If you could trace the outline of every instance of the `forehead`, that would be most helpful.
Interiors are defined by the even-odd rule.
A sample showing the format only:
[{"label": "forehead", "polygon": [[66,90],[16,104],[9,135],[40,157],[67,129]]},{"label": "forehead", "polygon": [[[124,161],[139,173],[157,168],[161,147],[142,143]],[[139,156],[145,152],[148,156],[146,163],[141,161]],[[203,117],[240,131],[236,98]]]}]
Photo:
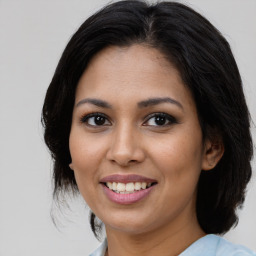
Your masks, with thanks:
[{"label": "forehead", "polygon": [[96,68],[102,71],[109,72],[113,75],[113,67],[116,73],[126,71],[127,75],[131,72],[136,73],[136,71],[141,73],[154,71],[164,73],[170,73],[171,68],[182,84],[179,73],[169,60],[167,59],[165,55],[161,53],[158,49],[141,44],[135,44],[133,45],[124,47],[112,46],[107,47],[102,50],[95,55],[91,60],[85,72]]},{"label": "forehead", "polygon": [[90,62],[87,68],[84,72],[79,81],[76,94],[76,102],[87,96],[94,97],[107,97],[110,99],[114,97],[116,101],[120,97],[124,96],[127,98],[141,100],[153,97],[166,97],[167,95],[178,100],[187,101],[190,105],[193,101],[190,92],[184,84],[178,71],[166,57],[157,49],[143,45],[135,45],[124,47],[111,46],[104,49],[95,55]]}]

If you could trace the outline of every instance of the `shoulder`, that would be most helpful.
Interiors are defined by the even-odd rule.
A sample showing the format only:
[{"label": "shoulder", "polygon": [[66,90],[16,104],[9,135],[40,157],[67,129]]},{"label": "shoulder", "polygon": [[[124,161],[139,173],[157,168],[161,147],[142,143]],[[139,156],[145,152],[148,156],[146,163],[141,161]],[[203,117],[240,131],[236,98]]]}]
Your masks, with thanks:
[{"label": "shoulder", "polygon": [[107,248],[107,239],[103,240],[105,241],[100,245],[101,246],[97,248],[94,252],[89,255],[90,256],[104,256]]},{"label": "shoulder", "polygon": [[252,256],[256,256],[256,253],[245,247],[245,246],[234,244],[230,242],[223,238],[215,236],[219,239],[219,241],[216,248],[216,256]]},{"label": "shoulder", "polygon": [[[256,256],[256,253],[244,246],[240,245],[234,244],[219,236],[214,235],[210,234],[198,240],[194,243],[182,253],[178,256],[234,256]],[[91,254],[88,256],[104,256],[107,248],[107,239],[105,239],[105,240],[97,250],[96,250]]]},{"label": "shoulder", "polygon": [[238,245],[234,244],[219,236],[211,234],[210,234],[203,237],[196,241],[191,245],[182,253],[178,256],[256,256],[256,253],[245,247],[241,245]]}]

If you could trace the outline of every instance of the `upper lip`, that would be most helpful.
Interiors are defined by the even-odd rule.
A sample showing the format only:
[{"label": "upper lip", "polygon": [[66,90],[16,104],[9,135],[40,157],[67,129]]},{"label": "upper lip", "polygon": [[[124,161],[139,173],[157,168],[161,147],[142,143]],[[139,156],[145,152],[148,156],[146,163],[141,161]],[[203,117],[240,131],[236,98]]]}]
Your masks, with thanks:
[{"label": "upper lip", "polygon": [[100,180],[100,183],[113,182],[127,183],[132,182],[142,182],[153,183],[158,182],[155,180],[144,176],[133,174],[126,175],[114,174],[115,175],[110,175],[105,177]]}]

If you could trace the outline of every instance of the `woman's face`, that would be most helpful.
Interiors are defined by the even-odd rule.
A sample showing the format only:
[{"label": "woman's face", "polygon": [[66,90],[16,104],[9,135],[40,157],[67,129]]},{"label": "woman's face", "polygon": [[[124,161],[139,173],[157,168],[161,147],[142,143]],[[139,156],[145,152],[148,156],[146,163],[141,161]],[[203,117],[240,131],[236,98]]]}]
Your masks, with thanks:
[{"label": "woman's face", "polygon": [[77,88],[70,137],[70,151],[72,159],[71,167],[74,171],[79,190],[91,209],[104,223],[107,229],[114,229],[135,234],[146,232],[168,225],[178,229],[190,222],[196,222],[195,205],[196,189],[200,173],[206,163],[206,155],[195,103],[190,92],[184,85],[178,72],[158,50],[140,45],[134,45],[126,48],[114,47],[105,48],[93,58],[80,80]]}]

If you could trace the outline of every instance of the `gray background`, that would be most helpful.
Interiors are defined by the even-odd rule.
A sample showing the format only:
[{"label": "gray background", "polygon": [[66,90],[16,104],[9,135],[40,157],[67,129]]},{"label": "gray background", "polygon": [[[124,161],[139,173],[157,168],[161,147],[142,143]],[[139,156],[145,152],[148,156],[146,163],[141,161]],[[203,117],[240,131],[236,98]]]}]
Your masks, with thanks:
[{"label": "gray background", "polygon": [[[71,36],[78,27],[89,15],[109,1],[103,0],[4,0],[0,0],[0,137],[0,256],[7,256],[15,255],[24,256],[41,256],[45,255],[86,256],[99,245],[90,230],[88,222],[88,212],[81,198],[70,203],[70,210],[64,207],[61,213],[53,206],[58,223],[59,230],[54,227],[50,217],[50,211],[52,204],[51,193],[51,163],[49,155],[43,142],[42,128],[40,122],[40,114],[45,93],[63,49]],[[207,17],[226,37],[230,43],[239,66],[245,87],[245,92],[252,117],[255,121],[256,117],[255,99],[256,95],[256,70],[255,66],[256,54],[256,0],[217,0],[213,1],[199,0],[183,1]],[[256,168],[253,162],[254,175],[249,187],[247,197],[243,211],[239,212],[240,218],[239,225],[225,236],[233,242],[243,244],[256,250],[256,185],[255,176]],[[255,140],[255,128],[251,129]]]}]

